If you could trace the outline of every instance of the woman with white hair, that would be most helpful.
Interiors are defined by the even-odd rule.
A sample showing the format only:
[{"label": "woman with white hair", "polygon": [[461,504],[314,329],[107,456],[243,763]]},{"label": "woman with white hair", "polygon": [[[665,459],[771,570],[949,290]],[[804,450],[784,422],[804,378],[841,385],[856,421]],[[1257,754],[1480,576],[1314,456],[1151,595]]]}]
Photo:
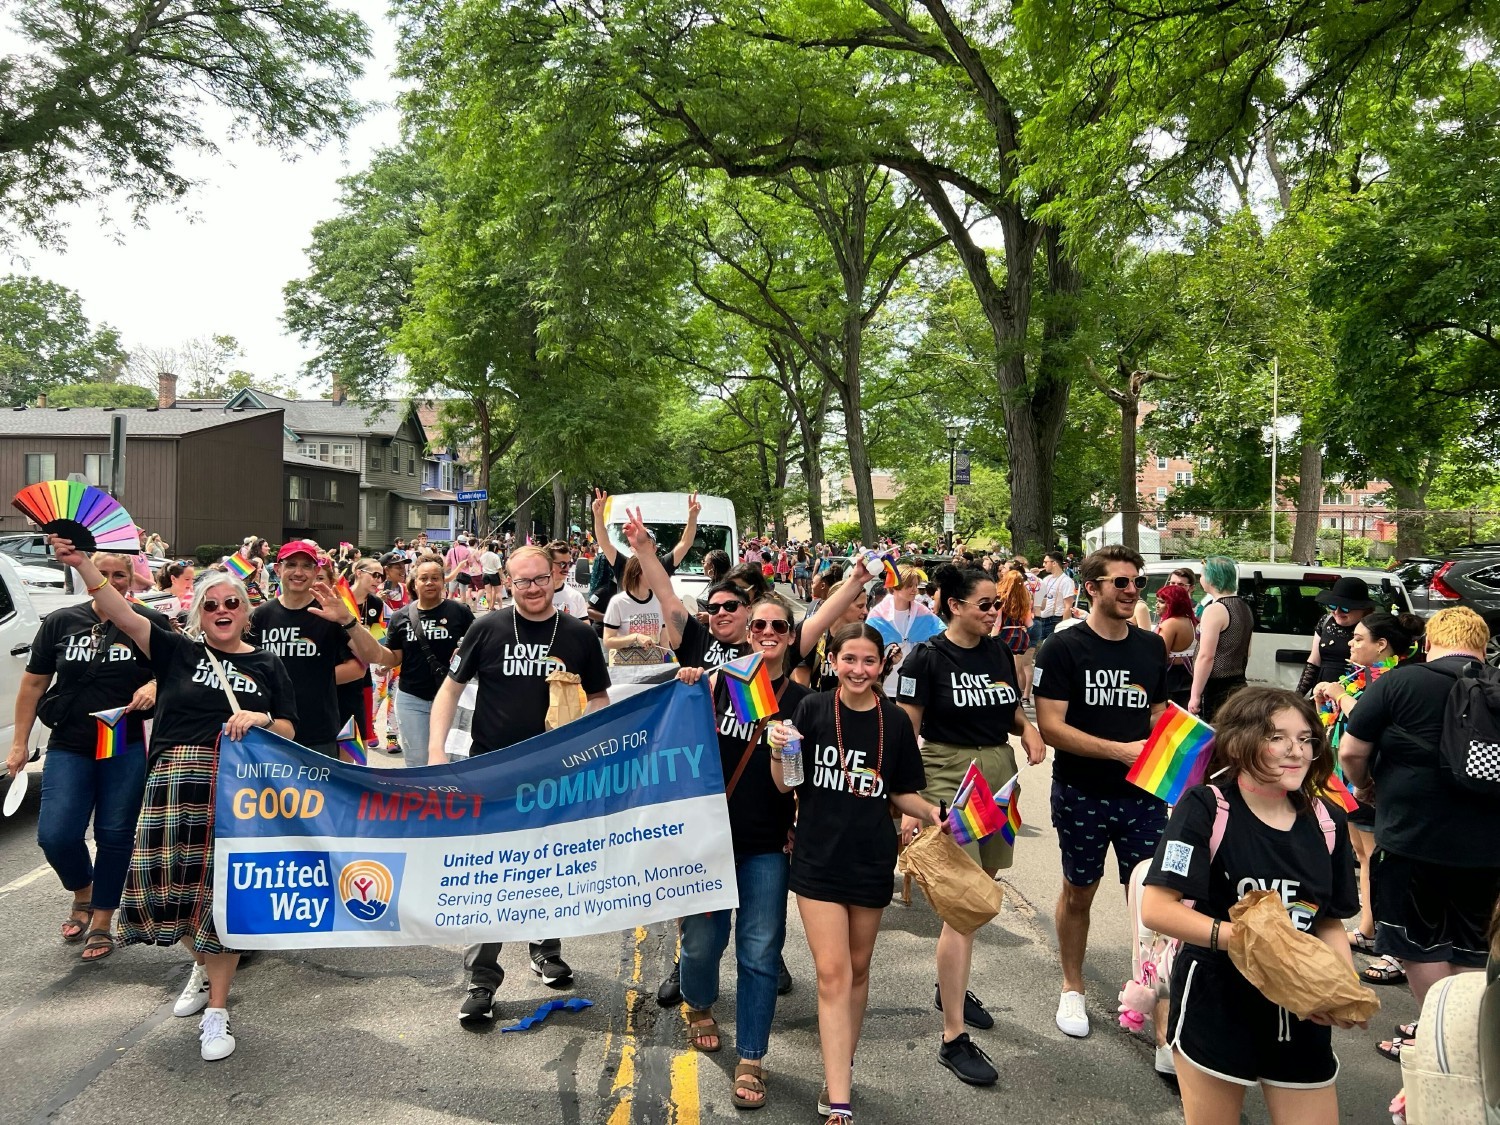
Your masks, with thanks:
[{"label": "woman with white hair", "polygon": [[[227,1026],[227,998],[240,955],[221,945],[213,922],[214,787],[221,730],[236,741],[253,727],[267,728],[289,739],[295,734],[295,694],[280,657],[246,643],[250,602],[243,582],[227,572],[206,576],[194,595],[183,634],[175,632],[138,615],[130,603],[70,541],[53,535],[50,542],[57,560],[78,570],[99,614],[139,649],[156,673],[158,688],[145,797],[121,906],[120,935],[125,944],[185,945],[195,965],[173,1011],[183,1018],[204,1011],[200,1026],[201,1058],[211,1061],[228,1057],[237,1045]],[[345,613],[341,604],[325,612],[331,617]]]}]

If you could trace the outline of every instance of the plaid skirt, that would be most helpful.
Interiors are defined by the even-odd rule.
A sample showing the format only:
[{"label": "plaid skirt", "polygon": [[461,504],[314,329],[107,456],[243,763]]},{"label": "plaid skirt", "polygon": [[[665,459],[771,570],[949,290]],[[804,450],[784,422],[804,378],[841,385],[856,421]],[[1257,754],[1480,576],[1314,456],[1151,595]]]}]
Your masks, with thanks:
[{"label": "plaid skirt", "polygon": [[132,858],[118,915],[121,942],[169,946],[185,940],[197,953],[224,953],[213,922],[213,865],[215,785],[219,756],[216,746],[172,745],[151,764]]}]

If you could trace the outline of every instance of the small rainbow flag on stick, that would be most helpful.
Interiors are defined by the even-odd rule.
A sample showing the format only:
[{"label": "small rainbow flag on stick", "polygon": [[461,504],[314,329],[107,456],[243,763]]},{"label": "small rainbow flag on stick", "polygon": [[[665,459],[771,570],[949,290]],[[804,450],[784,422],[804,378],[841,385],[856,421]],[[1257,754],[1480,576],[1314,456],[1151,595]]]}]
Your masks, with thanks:
[{"label": "small rainbow flag on stick", "polygon": [[346,578],[340,575],[335,584],[335,591],[339,598],[357,621],[360,617],[359,610],[353,595],[352,590]]},{"label": "small rainbow flag on stick", "polygon": [[996,794],[995,800],[1004,814],[1004,822],[1000,828],[1001,835],[1007,844],[1014,845],[1016,835],[1022,823],[1019,807],[1019,791],[1018,786],[1019,774]]},{"label": "small rainbow flag on stick", "polygon": [[351,717],[340,731],[336,740],[338,750],[355,764],[367,765],[367,758],[365,748],[354,719]]},{"label": "small rainbow flag on stick", "polygon": [[1140,755],[1127,773],[1127,781],[1174,805],[1187,788],[1202,781],[1207,769],[1214,735],[1213,729],[1175,703],[1168,702],[1166,709],[1155,725]]},{"label": "small rainbow flag on stick", "polygon": [[778,708],[769,671],[762,653],[754,653],[724,664],[720,669],[737,721],[741,723],[754,723],[774,715]]},{"label": "small rainbow flag on stick", "polygon": [[1002,829],[1005,823],[1005,817],[975,761],[969,766],[953,799],[948,816],[954,842],[964,844],[980,841]]},{"label": "small rainbow flag on stick", "polygon": [[1346,785],[1336,772],[1329,776],[1328,783],[1324,790],[1324,794],[1340,805],[1346,812],[1351,813],[1357,810],[1358,802]]},{"label": "small rainbow flag on stick", "polygon": [[242,557],[238,552],[234,552],[225,559],[225,566],[228,571],[235,575],[242,581],[248,581],[255,572],[254,566]]},{"label": "small rainbow flag on stick", "polygon": [[894,589],[898,587],[900,582],[899,573],[891,557],[871,549],[863,552],[863,557],[868,571],[874,576],[881,576],[885,589]]},{"label": "small rainbow flag on stick", "polygon": [[125,718],[128,708],[120,707],[91,713],[98,723],[95,754],[96,760],[106,760],[112,758],[126,746]]}]

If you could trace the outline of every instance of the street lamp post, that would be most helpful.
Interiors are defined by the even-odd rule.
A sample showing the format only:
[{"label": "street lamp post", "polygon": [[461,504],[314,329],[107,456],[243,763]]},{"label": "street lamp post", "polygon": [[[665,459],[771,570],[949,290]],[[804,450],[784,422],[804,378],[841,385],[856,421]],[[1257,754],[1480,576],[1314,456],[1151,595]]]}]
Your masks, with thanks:
[{"label": "street lamp post", "polygon": [[[955,496],[955,459],[956,443],[959,431],[958,426],[950,424],[945,428],[949,445],[949,455],[948,496]],[[945,527],[945,550],[951,556],[953,549],[953,530],[949,527]],[[947,514],[945,506],[945,523],[947,523]]]}]

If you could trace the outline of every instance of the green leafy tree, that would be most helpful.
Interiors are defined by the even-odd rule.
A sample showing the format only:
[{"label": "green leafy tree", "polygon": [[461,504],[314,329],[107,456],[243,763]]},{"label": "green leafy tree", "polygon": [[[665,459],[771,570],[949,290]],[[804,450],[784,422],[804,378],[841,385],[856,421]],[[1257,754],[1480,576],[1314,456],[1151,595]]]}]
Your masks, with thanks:
[{"label": "green leafy tree", "polygon": [[39,394],[69,383],[100,381],[113,377],[126,360],[118,335],[112,327],[92,325],[84,313],[79,295],[65,286],[33,277],[12,275],[0,279],[0,395],[7,406],[31,404]]},{"label": "green leafy tree", "polygon": [[0,56],[0,242],[20,231],[46,240],[58,236],[57,210],[113,189],[127,194],[139,220],[149,205],[181,198],[193,185],[176,160],[182,148],[212,153],[217,147],[204,115],[211,106],[227,113],[237,129],[279,146],[343,136],[359,110],[348,89],[369,49],[369,30],[356,14],[313,0],[286,0],[260,5],[219,4],[201,0],[132,0],[110,7],[82,0],[40,0],[12,8],[11,23],[20,36],[14,53]]},{"label": "green leafy tree", "polygon": [[104,408],[151,407],[157,405],[157,395],[147,388],[123,382],[71,383],[48,393],[48,405],[54,407],[97,407]]}]

